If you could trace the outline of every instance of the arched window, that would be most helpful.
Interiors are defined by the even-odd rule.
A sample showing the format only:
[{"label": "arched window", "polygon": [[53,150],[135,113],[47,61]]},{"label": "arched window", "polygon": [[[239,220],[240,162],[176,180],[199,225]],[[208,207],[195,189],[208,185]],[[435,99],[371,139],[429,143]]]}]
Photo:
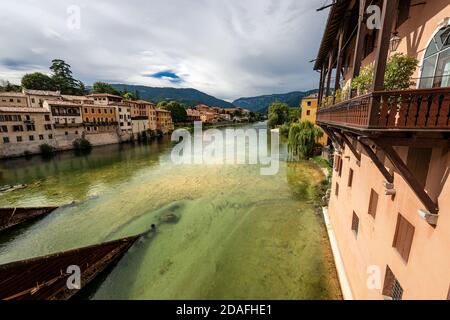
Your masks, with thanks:
[{"label": "arched window", "polygon": [[422,68],[422,75],[419,86],[421,88],[444,87],[450,87],[450,26],[447,26],[438,31],[432,40],[426,51]]}]

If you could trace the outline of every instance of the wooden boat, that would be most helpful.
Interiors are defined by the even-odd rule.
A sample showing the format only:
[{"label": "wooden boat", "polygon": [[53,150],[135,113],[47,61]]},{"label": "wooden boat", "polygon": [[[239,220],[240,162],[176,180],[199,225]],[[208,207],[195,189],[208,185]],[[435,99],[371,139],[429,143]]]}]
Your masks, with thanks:
[{"label": "wooden boat", "polygon": [[[31,259],[9,263],[4,265],[0,265],[0,300],[67,300],[81,290],[107,267],[120,258],[134,243],[141,236],[139,235],[101,244]],[[80,268],[80,289],[69,289],[68,283],[75,273],[71,271],[74,265]]]},{"label": "wooden boat", "polygon": [[38,217],[41,217],[49,214],[59,207],[38,207],[36,208],[0,208],[0,231],[20,224],[29,221]]}]

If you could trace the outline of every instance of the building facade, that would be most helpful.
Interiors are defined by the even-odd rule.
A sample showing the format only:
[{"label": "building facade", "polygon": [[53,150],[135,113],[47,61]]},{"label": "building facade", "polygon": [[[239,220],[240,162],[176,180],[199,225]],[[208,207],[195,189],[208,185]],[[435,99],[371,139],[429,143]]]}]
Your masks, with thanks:
[{"label": "building facade", "polygon": [[[338,1],[331,8],[315,67],[321,73],[319,101],[322,106],[317,113],[317,122],[332,139],[336,150],[328,212],[353,297],[359,299],[450,299],[450,170],[450,84],[448,80],[450,76],[450,3],[446,0],[427,1],[413,5],[411,1],[402,0],[376,1]],[[386,90],[384,81],[388,58],[396,52],[417,58],[419,66],[410,80],[414,84],[409,88],[393,91]],[[370,64],[374,66],[372,84],[367,92],[348,91],[347,95],[340,96],[331,92],[346,91],[353,79],[360,74],[361,69]],[[380,28],[370,30],[366,10],[370,4],[381,8]]]},{"label": "building facade", "polygon": [[106,105],[100,104],[100,105],[84,103],[81,108],[82,112],[83,123],[87,133],[95,133],[112,132],[116,132],[118,126],[117,117],[117,110],[115,106]]},{"label": "building facade", "polygon": [[171,112],[167,110],[161,109],[156,109],[157,131],[159,131],[165,134],[172,132],[174,130],[174,126],[171,115]]},{"label": "building facade", "polygon": [[30,153],[35,153],[39,152],[40,145],[45,143],[56,147],[55,135],[53,131],[52,119],[50,111],[45,108],[13,107],[0,107],[0,157],[13,156],[21,156]]}]

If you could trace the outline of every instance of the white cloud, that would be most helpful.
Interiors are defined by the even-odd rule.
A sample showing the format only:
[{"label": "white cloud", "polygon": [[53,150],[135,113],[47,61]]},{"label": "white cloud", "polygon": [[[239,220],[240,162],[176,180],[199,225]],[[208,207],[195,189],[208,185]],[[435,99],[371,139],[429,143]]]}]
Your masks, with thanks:
[{"label": "white cloud", "polygon": [[[34,0],[8,1],[3,0],[0,16],[0,27],[3,31],[0,36],[0,77],[17,83],[25,72],[46,70],[53,58],[61,58],[70,63],[75,76],[90,85],[96,80],[157,86],[192,87],[224,99],[231,99],[246,96],[311,89],[317,87],[318,77],[309,61],[315,57],[323,31],[327,12],[316,13],[315,9],[323,4],[323,0],[158,0],[146,1],[142,0],[126,1],[51,0],[41,1]],[[80,30],[67,28],[67,8],[74,5],[80,8]],[[184,80],[177,84],[170,82],[170,78],[156,79],[147,75],[167,70],[175,73]]]}]

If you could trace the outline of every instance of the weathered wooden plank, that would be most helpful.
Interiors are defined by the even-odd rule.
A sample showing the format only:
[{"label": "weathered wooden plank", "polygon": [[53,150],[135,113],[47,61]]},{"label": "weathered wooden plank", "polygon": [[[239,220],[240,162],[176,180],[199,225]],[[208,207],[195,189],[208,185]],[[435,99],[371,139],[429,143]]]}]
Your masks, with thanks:
[{"label": "weathered wooden plank", "polygon": [[0,231],[13,227],[36,218],[44,216],[49,214],[57,209],[59,207],[37,207],[35,208],[0,208]]},{"label": "weathered wooden plank", "polygon": [[[31,259],[9,263],[0,266],[0,299],[5,300],[65,300],[70,298],[82,289],[110,264],[118,259],[121,255],[127,251],[140,236],[139,235],[105,243]],[[71,274],[67,273],[68,266],[79,266],[81,273],[81,289],[69,289],[67,286],[67,280]]]}]

